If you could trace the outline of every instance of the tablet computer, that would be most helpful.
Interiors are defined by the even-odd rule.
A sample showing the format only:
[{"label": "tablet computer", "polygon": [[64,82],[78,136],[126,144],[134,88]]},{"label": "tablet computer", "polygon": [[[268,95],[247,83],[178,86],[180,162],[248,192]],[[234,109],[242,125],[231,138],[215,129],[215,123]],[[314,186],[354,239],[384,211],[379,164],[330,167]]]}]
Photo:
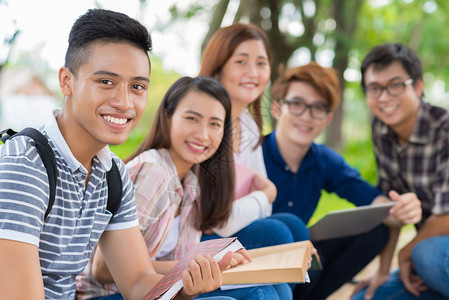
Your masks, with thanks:
[{"label": "tablet computer", "polygon": [[381,223],[389,214],[389,210],[394,204],[394,202],[389,202],[387,203],[375,204],[333,211],[330,212],[309,228],[310,237],[312,241],[317,241],[348,236],[364,233],[372,229]]}]

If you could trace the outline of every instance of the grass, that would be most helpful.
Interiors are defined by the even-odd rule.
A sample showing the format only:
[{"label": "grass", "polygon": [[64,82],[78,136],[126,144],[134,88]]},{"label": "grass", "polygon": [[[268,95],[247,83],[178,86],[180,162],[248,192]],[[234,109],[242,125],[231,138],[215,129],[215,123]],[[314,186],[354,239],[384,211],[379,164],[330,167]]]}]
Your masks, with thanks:
[{"label": "grass", "polygon": [[320,200],[317,207],[308,224],[308,226],[311,226],[324,216],[330,211],[348,208],[354,207],[354,205],[348,201],[339,197],[339,196],[334,193],[328,193],[323,190],[321,196]]},{"label": "grass", "polygon": [[[349,164],[357,169],[363,178],[372,184],[375,184],[377,180],[377,173],[374,154],[372,148],[372,143],[370,138],[365,140],[351,141],[347,142],[344,150],[340,152]],[[348,201],[339,197],[334,193],[328,193],[323,190],[321,196],[318,206],[311,218],[308,225],[311,225],[315,223],[329,211],[354,207],[354,205]]]}]

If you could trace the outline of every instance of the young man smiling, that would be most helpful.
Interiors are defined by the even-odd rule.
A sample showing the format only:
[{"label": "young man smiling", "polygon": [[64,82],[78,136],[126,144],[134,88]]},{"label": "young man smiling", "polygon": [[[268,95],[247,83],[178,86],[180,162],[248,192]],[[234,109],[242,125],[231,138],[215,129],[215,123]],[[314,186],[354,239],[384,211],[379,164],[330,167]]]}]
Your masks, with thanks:
[{"label": "young man smiling", "polygon": [[377,289],[388,278],[389,269],[383,270],[382,279],[376,276],[370,281],[363,283],[368,286],[366,292],[356,295],[356,299],[370,298],[379,299],[447,299],[449,295],[449,139],[449,110],[423,102],[423,78],[421,61],[413,50],[402,44],[382,44],[372,49],[365,58],[361,66],[362,78],[362,87],[365,92],[368,106],[374,116],[372,123],[372,135],[379,176],[378,186],[384,193],[393,189],[401,193],[410,192],[416,194],[422,203],[423,219],[416,227],[417,236],[399,252],[399,269],[393,273],[385,284]]},{"label": "young man smiling", "polygon": [[[263,145],[263,153],[269,179],[276,185],[278,192],[276,200],[273,204],[273,213],[288,212],[296,214],[306,225],[316,208],[323,189],[337,194],[358,206],[390,201],[386,196],[361,178],[357,170],[349,166],[341,155],[324,145],[314,143],[315,139],[322,133],[332,120],[332,111],[339,105],[341,92],[338,79],[333,69],[322,67],[313,62],[307,65],[289,69],[282,73],[272,86],[272,115],[277,120],[276,130],[265,138]],[[353,277],[383,249],[388,239],[389,230],[383,223],[367,233],[348,237],[313,242],[322,260],[323,270],[310,270],[311,283],[296,285],[294,292],[294,299],[324,299]],[[404,223],[417,223],[421,217],[420,203],[414,194],[399,195],[393,192],[388,195],[396,202],[385,222],[388,226],[399,227]]]},{"label": "young man smiling", "polygon": [[[128,299],[141,299],[161,277],[154,272],[138,224],[132,184],[122,161],[108,150],[107,144],[122,144],[140,119],[146,106],[150,72],[150,64],[148,53],[151,47],[151,37],[143,25],[121,13],[98,9],[89,11],[75,22],[71,30],[65,64],[59,71],[60,88],[64,96],[63,106],[46,125],[38,128],[48,140],[55,154],[58,174],[55,201],[47,218],[43,218],[49,202],[49,181],[45,168],[32,139],[22,136],[12,138],[0,147],[0,299],[73,299],[75,291],[75,276],[82,272],[97,241],[122,294]],[[199,293],[213,290],[219,287],[221,279],[220,267],[212,258],[200,256],[190,262],[189,269],[183,272],[184,288],[178,297],[191,298]],[[123,185],[121,204],[115,215],[106,210],[108,195],[106,172],[111,168],[112,160],[117,164]],[[229,253],[221,265],[228,265],[230,258]]]}]

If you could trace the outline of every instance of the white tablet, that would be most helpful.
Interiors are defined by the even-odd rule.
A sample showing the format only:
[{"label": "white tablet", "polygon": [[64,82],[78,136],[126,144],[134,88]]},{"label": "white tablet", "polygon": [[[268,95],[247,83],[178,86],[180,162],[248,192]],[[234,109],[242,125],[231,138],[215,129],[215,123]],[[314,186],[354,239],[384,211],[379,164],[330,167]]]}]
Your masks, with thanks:
[{"label": "white tablet", "polygon": [[389,202],[387,203],[377,204],[362,206],[346,209],[331,211],[316,223],[309,228],[310,237],[312,241],[317,241],[354,235],[367,232],[381,223],[389,214],[389,210],[394,204],[394,202]]}]

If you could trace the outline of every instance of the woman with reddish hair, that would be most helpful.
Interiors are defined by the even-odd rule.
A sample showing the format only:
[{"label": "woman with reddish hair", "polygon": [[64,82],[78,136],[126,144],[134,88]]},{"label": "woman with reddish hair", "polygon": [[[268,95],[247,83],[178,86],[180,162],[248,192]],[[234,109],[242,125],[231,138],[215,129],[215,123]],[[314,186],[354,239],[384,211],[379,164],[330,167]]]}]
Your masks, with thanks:
[{"label": "woman with reddish hair", "polygon": [[[236,194],[244,195],[234,200],[230,217],[224,226],[214,228],[203,235],[202,240],[220,237],[237,236],[242,243],[248,249],[287,243],[309,239],[308,232],[303,222],[293,214],[285,213],[271,215],[272,204],[276,197],[276,187],[267,177],[261,147],[263,125],[262,120],[262,101],[264,92],[269,80],[271,72],[270,66],[272,53],[270,43],[264,31],[254,25],[237,23],[230,26],[220,28],[211,38],[202,56],[200,75],[213,77],[221,82],[230,96],[232,107],[232,147],[234,151],[234,155],[236,178]],[[277,285],[282,300],[289,297],[290,290],[286,284]],[[255,174],[246,189],[246,193],[241,191],[247,172]]]}]

